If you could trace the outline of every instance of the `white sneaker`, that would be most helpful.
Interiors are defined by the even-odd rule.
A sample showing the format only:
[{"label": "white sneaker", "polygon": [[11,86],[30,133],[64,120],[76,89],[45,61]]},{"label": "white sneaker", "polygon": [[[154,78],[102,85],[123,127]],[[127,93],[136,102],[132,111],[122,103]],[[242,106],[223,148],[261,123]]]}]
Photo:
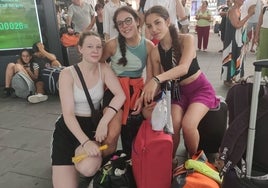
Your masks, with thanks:
[{"label": "white sneaker", "polygon": [[39,94],[29,96],[28,99],[29,102],[32,103],[37,103],[45,101],[49,98],[47,97],[49,96],[45,95],[38,93]]}]

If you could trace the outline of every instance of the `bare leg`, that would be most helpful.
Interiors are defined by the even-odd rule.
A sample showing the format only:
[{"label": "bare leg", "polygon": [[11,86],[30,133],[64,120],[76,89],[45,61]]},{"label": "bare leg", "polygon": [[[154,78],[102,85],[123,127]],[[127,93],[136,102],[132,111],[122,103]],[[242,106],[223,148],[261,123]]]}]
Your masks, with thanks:
[{"label": "bare leg", "polygon": [[203,104],[199,103],[192,103],[194,104],[190,104],[183,118],[182,123],[182,128],[183,132],[184,140],[190,156],[192,156],[197,152],[199,141],[199,133],[197,128],[201,120],[205,115],[208,112],[209,108]]},{"label": "bare leg", "polygon": [[44,87],[44,82],[42,81],[37,81],[35,84],[36,89],[36,93],[45,94]]},{"label": "bare leg", "polygon": [[74,166],[72,165],[68,166],[52,166],[52,175],[53,187],[56,188],[77,188],[78,186],[78,175],[76,171]]},{"label": "bare leg", "polygon": [[5,86],[6,88],[10,88],[11,86],[11,81],[13,76],[16,72],[15,71],[15,65],[17,64],[13,63],[9,63],[7,66],[6,70],[5,79]]},{"label": "bare leg", "polygon": [[176,155],[176,152],[180,142],[180,136],[181,124],[183,113],[183,111],[181,107],[177,105],[173,104],[175,105],[172,105],[172,110],[171,108],[172,115],[172,119],[174,131],[173,138],[173,159]]}]

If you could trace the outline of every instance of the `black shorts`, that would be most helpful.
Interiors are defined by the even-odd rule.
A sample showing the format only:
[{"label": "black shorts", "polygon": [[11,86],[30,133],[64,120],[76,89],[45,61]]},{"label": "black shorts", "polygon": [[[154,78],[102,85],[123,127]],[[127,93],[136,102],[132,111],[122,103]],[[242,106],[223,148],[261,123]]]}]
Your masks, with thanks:
[{"label": "black shorts", "polygon": [[[65,123],[62,115],[61,115],[56,122],[55,127],[54,134],[53,132],[52,148],[52,152],[51,156],[52,160],[52,165],[74,165],[72,161],[72,158],[75,154],[75,150],[80,144],[80,143],[67,127]],[[91,140],[95,140],[94,138],[96,129],[93,124],[92,121],[91,117],[76,117],[78,121],[81,128],[84,132]]]}]

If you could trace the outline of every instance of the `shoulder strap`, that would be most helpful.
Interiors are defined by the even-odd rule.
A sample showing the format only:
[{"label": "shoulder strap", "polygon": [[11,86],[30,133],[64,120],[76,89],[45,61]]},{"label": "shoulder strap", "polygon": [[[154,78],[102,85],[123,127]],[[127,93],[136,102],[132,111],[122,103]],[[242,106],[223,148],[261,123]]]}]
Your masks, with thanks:
[{"label": "shoulder strap", "polygon": [[78,75],[84,90],[86,96],[90,107],[92,112],[92,116],[94,114],[96,114],[96,110],[95,109],[91,98],[88,90],[84,79],[81,71],[78,65],[76,64],[75,63],[74,67]]}]

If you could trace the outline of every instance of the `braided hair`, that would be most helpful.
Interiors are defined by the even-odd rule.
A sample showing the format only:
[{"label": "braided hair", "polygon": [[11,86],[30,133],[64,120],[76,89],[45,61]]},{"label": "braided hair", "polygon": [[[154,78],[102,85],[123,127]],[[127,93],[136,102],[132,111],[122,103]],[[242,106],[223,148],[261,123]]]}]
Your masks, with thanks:
[{"label": "braided hair", "polygon": [[134,9],[129,6],[123,6],[119,8],[115,11],[113,18],[113,20],[115,27],[119,34],[118,37],[120,51],[122,56],[119,60],[118,64],[125,66],[126,66],[127,62],[126,53],[126,40],[124,36],[120,33],[117,23],[117,17],[120,12],[127,12],[131,14],[134,18],[135,21],[140,22],[140,18],[138,14]]}]

